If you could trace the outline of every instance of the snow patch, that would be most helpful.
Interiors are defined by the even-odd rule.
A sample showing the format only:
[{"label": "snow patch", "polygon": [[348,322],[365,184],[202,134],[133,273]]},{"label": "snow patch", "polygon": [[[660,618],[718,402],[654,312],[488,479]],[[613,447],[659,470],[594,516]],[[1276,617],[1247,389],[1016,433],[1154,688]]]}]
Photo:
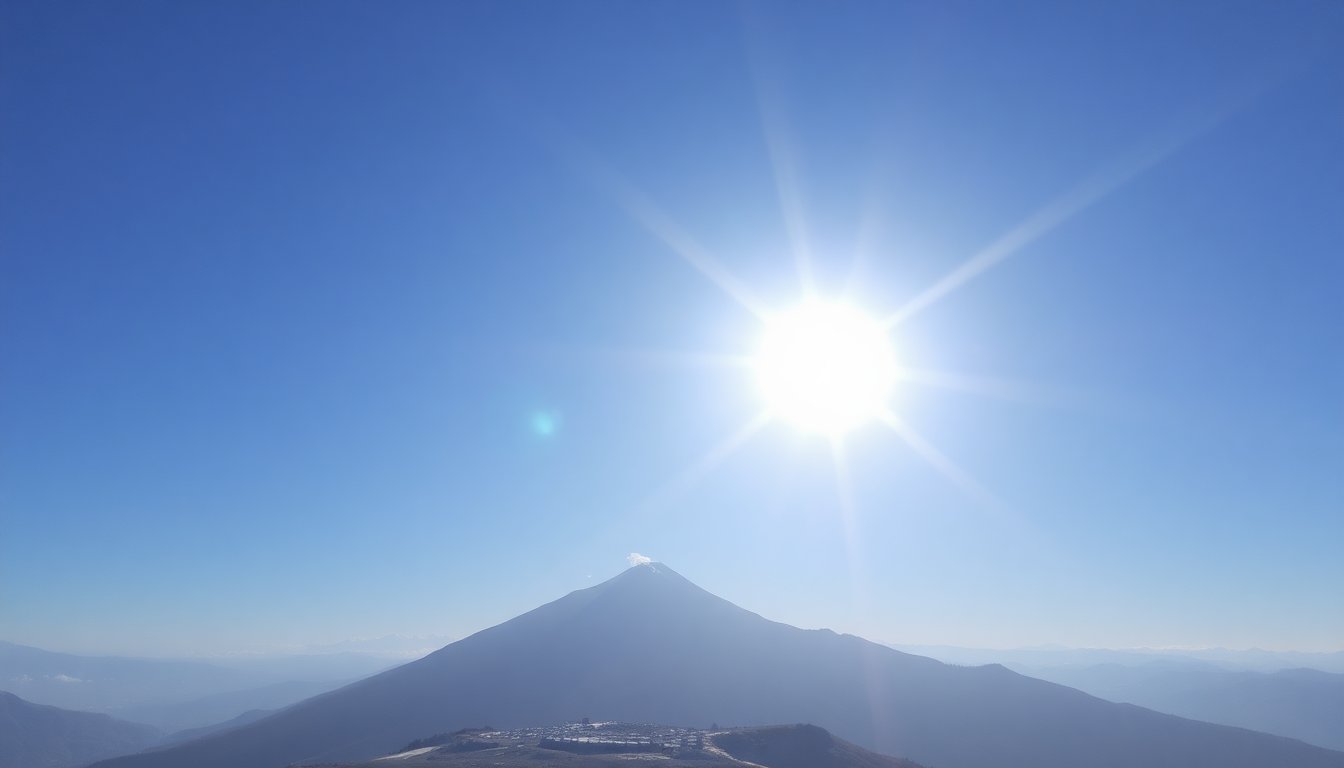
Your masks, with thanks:
[{"label": "snow patch", "polygon": [[376,758],[376,761],[403,759],[407,759],[416,756],[427,753],[437,748],[436,746],[430,746],[411,750],[392,755]]}]

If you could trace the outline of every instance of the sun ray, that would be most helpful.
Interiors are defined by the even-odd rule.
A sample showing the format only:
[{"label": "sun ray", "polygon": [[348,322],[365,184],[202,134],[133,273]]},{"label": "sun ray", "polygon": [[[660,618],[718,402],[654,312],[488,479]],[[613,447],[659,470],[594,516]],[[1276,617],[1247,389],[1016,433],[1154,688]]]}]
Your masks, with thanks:
[{"label": "sun ray", "polygon": [[996,399],[1032,405],[1056,407],[1085,407],[1095,400],[1084,393],[1053,387],[1048,387],[1028,381],[1020,381],[997,377],[980,376],[940,370],[900,367],[897,371],[897,378],[901,385],[914,385],[947,391],[968,393]]},{"label": "sun ray", "polygon": [[996,510],[1001,509],[1001,503],[971,476],[935,447],[895,414],[889,411],[881,415],[881,421],[894,431],[906,444],[935,469],[949,479],[968,495],[987,508]]},{"label": "sun ray", "polygon": [[[851,599],[858,614],[864,616],[874,615],[864,578],[865,566],[858,526],[858,515],[844,442],[842,438],[834,435],[830,441],[831,455],[835,472],[837,496],[840,507],[840,516],[845,536],[846,556],[849,574]],[[874,685],[872,681],[880,679],[880,665],[871,657],[865,654],[863,662],[869,673],[864,677],[870,712],[874,724],[889,722],[889,705],[879,686]]]},{"label": "sun ray", "polygon": [[556,158],[607,196],[633,220],[660,241],[734,301],[759,318],[767,316],[769,308],[753,291],[692,237],[636,185],[619,172],[589,145],[567,134],[552,118],[535,110],[514,105],[524,116],[532,134],[540,144],[549,148]]},{"label": "sun ray", "polygon": [[[851,295],[875,259],[875,253],[886,249],[881,244],[888,235],[890,224],[883,213],[892,206],[889,178],[896,176],[896,161],[890,144],[884,142],[878,146],[869,162],[869,171],[861,204],[858,210],[858,221],[851,245],[852,250],[841,291],[842,295]],[[896,128],[889,124],[878,131],[886,135],[895,132]]]},{"label": "sun ray", "polygon": [[744,25],[747,55],[763,136],[773,175],[783,222],[800,283],[803,296],[812,296],[815,291],[810,239],[806,224],[805,208],[794,149],[787,130],[780,96],[774,80],[768,76],[763,44],[757,28],[761,22],[745,5]]},{"label": "sun ray", "polygon": [[1050,202],[892,313],[884,323],[889,328],[893,328],[1020,251],[1078,214],[1157,165],[1221,122],[1232,110],[1225,106],[1182,123],[1102,167],[1064,194]]},{"label": "sun ray", "polygon": [[718,288],[744,308],[760,319],[769,315],[769,307],[755,296],[753,291],[692,237],[638,188],[609,169],[605,171],[594,171],[594,175],[600,177],[618,205],[634,220],[663,243]]},{"label": "sun ray", "polygon": [[849,566],[851,586],[851,595],[856,605],[866,612],[868,608],[867,597],[861,575],[864,568],[858,526],[857,507],[855,503],[852,482],[843,438],[833,435],[830,440],[830,450],[835,474],[837,498],[840,509],[840,518],[845,538],[847,561]]},{"label": "sun ray", "polygon": [[803,295],[808,296],[815,293],[815,279],[813,273],[810,246],[810,236],[807,230],[802,197],[791,145],[777,115],[771,115],[768,107],[762,106],[762,117],[763,129],[774,175],[777,195],[780,202],[781,212]]},{"label": "sun ray", "polygon": [[858,537],[856,513],[853,491],[844,442],[840,436],[831,436],[829,441],[833,467],[835,472],[837,499],[840,506],[841,518],[845,531],[846,542],[851,564],[858,565]]},{"label": "sun ray", "polygon": [[648,512],[661,508],[694,487],[721,463],[737,451],[770,422],[774,416],[767,411],[763,411],[718,442],[670,481],[664,484],[637,506],[637,509]]}]

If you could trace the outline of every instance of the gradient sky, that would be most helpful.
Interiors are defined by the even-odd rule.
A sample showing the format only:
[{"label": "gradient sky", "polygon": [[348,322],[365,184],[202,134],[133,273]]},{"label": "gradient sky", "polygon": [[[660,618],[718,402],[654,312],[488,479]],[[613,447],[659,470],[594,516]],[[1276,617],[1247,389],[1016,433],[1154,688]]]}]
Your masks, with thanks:
[{"label": "gradient sky", "polygon": [[[1344,4],[1218,1],[1182,3],[770,3],[2,3],[0,34],[0,639],[65,650],[169,655],[267,649],[395,633],[464,635],[617,573],[632,550],[655,557],[711,591],[774,619],[903,643],[1344,649]],[[826,440],[774,423],[730,451],[712,451],[761,409],[750,374],[715,361],[752,350],[758,321],[681,257],[650,217],[655,210],[773,307],[801,299],[795,252],[806,246],[818,290],[882,314],[898,309],[1007,234],[1009,256],[911,316],[892,333],[905,365],[948,375],[901,385],[895,410],[979,487],[956,481],[880,424],[848,438],[843,486]]]}]

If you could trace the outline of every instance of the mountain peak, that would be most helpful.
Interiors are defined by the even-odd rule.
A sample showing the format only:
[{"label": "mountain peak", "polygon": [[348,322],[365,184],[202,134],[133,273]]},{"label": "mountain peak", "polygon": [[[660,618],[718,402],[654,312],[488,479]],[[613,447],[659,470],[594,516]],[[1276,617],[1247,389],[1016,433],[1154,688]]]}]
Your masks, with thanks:
[{"label": "mountain peak", "polygon": [[635,563],[631,565],[616,578],[632,572],[662,574],[664,573],[678,576],[680,575],[664,564],[658,561],[649,560]]},{"label": "mountain peak", "polygon": [[656,599],[660,596],[665,597],[675,594],[695,594],[708,598],[719,599],[681,575],[663,563],[651,560],[634,564],[610,579],[584,591],[591,591],[595,594],[617,592],[639,592],[649,599]]},{"label": "mountain peak", "polygon": [[[591,627],[593,622],[611,625],[612,631],[624,635],[637,627],[648,629],[689,622],[715,622],[735,617],[754,615],[696,585],[663,563],[651,560],[632,565],[613,577],[590,587],[574,591],[517,619],[530,623],[557,620],[578,621],[579,625]],[[508,626],[509,622],[483,632],[490,633]]]}]

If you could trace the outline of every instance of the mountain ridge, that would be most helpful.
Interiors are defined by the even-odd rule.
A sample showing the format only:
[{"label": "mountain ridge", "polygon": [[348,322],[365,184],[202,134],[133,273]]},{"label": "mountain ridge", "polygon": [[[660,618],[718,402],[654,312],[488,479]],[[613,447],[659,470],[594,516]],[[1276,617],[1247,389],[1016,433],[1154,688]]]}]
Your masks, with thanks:
[{"label": "mountain ridge", "polygon": [[0,768],[75,768],[96,760],[145,748],[154,743],[162,734],[151,726],[117,719],[105,714],[74,711],[28,701],[10,692],[0,691]]},{"label": "mountain ridge", "polygon": [[1239,768],[1273,764],[1310,768],[1344,768],[1344,755],[1279,737],[1198,722],[1105,701],[1069,688],[1019,675],[1002,666],[956,667],[827,630],[804,630],[764,618],[705,591],[659,562],[636,566],[603,583],[572,593],[442,648],[424,658],[301,702],[252,724],[160,751],[106,761],[99,768],[278,768],[289,763],[369,759],[419,736],[489,721],[499,727],[563,722],[585,715],[624,721],[684,724],[709,721],[750,725],[786,722],[813,722],[864,748],[944,768],[1101,768],[1119,753],[1148,768]]}]

